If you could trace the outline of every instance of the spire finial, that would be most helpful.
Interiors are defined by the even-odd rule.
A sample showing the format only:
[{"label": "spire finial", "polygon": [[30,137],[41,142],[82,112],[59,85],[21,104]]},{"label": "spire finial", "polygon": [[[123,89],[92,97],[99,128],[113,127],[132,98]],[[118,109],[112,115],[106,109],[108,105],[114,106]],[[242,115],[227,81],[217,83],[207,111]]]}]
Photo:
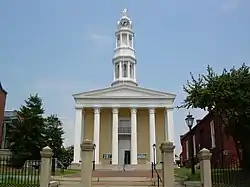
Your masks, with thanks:
[{"label": "spire finial", "polygon": [[127,8],[124,8],[122,12],[123,17],[124,16],[127,16]]}]

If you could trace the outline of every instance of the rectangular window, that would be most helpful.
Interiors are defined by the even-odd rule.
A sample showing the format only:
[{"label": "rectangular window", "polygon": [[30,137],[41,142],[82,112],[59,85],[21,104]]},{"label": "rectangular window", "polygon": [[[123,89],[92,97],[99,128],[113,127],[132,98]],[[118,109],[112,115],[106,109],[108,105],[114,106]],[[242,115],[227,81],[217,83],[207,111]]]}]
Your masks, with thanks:
[{"label": "rectangular window", "polygon": [[215,148],[216,147],[215,138],[215,131],[214,126],[214,122],[213,119],[210,123],[210,128],[211,140],[211,144],[212,144],[211,148]]},{"label": "rectangular window", "polygon": [[120,35],[117,35],[117,47],[120,47],[121,42],[120,37]]},{"label": "rectangular window", "polygon": [[124,45],[128,45],[128,35],[124,33],[122,33],[122,44]]},{"label": "rectangular window", "polygon": [[129,35],[129,46],[132,47],[132,35]]},{"label": "rectangular window", "polygon": [[186,142],[186,159],[189,159],[189,148],[188,139]]},{"label": "rectangular window", "polygon": [[128,61],[124,61],[123,64],[123,77],[128,77]]},{"label": "rectangular window", "polygon": [[194,134],[193,136],[193,148],[194,156],[196,156],[196,138]]}]

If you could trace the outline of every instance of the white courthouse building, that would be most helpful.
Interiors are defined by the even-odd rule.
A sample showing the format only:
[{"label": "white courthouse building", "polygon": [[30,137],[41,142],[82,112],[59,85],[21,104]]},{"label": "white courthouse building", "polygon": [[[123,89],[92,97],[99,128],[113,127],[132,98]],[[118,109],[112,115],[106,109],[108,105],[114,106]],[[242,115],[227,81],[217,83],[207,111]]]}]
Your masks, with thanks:
[{"label": "white courthouse building", "polygon": [[[72,165],[80,165],[81,161],[81,154],[80,145],[84,138],[92,140],[95,145],[95,149],[93,158],[97,167],[104,168],[116,167],[124,164],[134,166],[148,165],[155,160],[157,162],[161,161],[161,155],[158,146],[165,140],[174,141],[173,103],[175,99],[176,95],[170,93],[158,91],[142,87],[140,87],[136,79],[136,67],[137,63],[134,46],[134,36],[132,20],[127,15],[126,8],[122,13],[121,17],[117,23],[117,28],[115,33],[116,41],[113,59],[112,58],[113,68],[113,79],[111,86],[91,91],[79,93],[73,95],[75,102],[75,124],[74,157]],[[156,151],[153,150],[156,146]]]}]

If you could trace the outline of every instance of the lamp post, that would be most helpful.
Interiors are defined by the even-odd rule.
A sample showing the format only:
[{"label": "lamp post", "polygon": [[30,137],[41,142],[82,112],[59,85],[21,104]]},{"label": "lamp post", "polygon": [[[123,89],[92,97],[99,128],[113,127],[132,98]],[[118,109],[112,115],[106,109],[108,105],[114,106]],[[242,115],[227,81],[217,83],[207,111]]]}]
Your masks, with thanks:
[{"label": "lamp post", "polygon": [[192,127],[194,122],[194,118],[192,114],[191,116],[190,112],[185,119],[187,125],[189,129],[189,137],[190,135],[189,142],[189,148],[191,155],[191,171],[193,175],[195,174],[195,170],[194,155],[194,151],[193,138],[193,134]]},{"label": "lamp post", "polygon": [[155,159],[156,153],[156,144],[153,144],[153,168],[156,169],[156,157]]},{"label": "lamp post", "polygon": [[93,161],[92,162],[93,166],[93,170],[95,170],[95,155],[96,153],[95,152],[96,144],[93,144],[93,149],[94,147],[93,152]]}]

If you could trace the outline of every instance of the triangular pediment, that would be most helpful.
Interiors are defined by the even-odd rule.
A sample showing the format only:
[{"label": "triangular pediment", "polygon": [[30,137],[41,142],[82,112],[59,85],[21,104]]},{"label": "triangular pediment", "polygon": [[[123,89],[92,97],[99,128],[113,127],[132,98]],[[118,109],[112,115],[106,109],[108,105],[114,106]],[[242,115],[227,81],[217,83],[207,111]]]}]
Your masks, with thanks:
[{"label": "triangular pediment", "polygon": [[81,93],[75,94],[72,96],[76,99],[87,98],[165,98],[174,99],[176,95],[174,94],[166,93],[148,89],[142,87],[127,85],[120,85],[116,86],[113,86],[106,88]]}]

